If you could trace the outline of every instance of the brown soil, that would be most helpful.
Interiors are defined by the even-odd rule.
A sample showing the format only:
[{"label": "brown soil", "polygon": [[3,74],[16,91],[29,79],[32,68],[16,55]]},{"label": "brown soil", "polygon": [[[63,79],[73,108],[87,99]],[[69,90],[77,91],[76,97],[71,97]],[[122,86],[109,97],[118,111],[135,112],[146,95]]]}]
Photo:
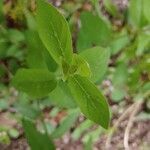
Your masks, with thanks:
[{"label": "brown soil", "polygon": [[[134,126],[132,127],[129,139],[129,142],[130,150],[149,150],[150,144],[150,121],[137,121],[139,122],[135,122]],[[93,149],[96,150],[124,150],[124,146],[123,142],[124,136],[124,131],[126,127],[128,120],[122,121],[118,129],[111,139],[111,143],[110,147],[106,149],[105,147],[107,138],[108,135],[102,135],[96,143],[94,144]],[[80,138],[78,141],[73,141],[71,137],[71,133],[66,133],[63,137],[58,140],[55,141],[55,143],[57,150],[83,150],[84,148]],[[11,144],[9,145],[0,145],[0,150],[28,150],[28,148],[29,148],[26,140],[22,135],[20,138],[11,140]]]}]

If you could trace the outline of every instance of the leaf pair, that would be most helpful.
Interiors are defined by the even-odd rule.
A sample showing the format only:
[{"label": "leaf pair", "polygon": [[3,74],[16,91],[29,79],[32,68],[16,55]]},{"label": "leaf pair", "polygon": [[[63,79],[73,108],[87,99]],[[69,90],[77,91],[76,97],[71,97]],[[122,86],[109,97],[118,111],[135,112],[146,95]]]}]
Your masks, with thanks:
[{"label": "leaf pair", "polygon": [[[48,51],[52,57],[63,71],[63,75],[60,79],[65,79],[65,84],[67,83],[70,89],[72,94],[81,110],[86,117],[99,124],[105,128],[108,128],[109,122],[109,112],[108,105],[105,98],[93,83],[88,79],[91,73],[90,74],[89,64],[84,60],[89,61],[90,67],[93,68],[92,63],[95,63],[96,57],[94,57],[90,60],[90,55],[92,55],[92,52],[84,52],[79,55],[73,54],[72,47],[72,42],[70,33],[68,25],[66,21],[62,15],[57,11],[57,9],[42,0],[38,0],[37,17],[37,22],[38,30],[41,40]],[[52,73],[45,69],[23,69],[18,71],[13,81],[15,87],[20,90],[26,92],[34,98],[40,98],[45,96],[53,90],[56,86],[57,81]],[[93,52],[98,52],[97,48]],[[94,80],[95,82],[97,79],[96,75]]]}]

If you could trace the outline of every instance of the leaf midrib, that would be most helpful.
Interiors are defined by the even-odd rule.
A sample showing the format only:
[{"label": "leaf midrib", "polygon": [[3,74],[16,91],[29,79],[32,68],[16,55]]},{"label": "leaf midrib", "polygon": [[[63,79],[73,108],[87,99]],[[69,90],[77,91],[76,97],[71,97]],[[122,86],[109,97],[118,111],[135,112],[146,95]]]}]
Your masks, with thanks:
[{"label": "leaf midrib", "polygon": [[[85,95],[88,95],[86,96],[88,100],[89,98],[89,102],[91,102],[91,103],[94,107],[96,110],[97,108],[94,103],[93,100],[94,100],[92,96],[87,93],[86,91],[78,81],[74,76],[74,81],[78,84],[83,91],[84,91]],[[89,110],[89,106],[87,99],[86,101],[86,102],[88,110]],[[103,114],[105,113],[101,112],[103,116],[105,115]],[[88,114],[90,117],[89,113],[88,111]],[[92,100],[90,100],[91,97]],[[103,104],[102,103],[102,105],[103,105]]]},{"label": "leaf midrib", "polygon": [[51,27],[53,32],[52,36],[56,39],[59,45],[59,48],[63,57],[64,57],[64,54],[62,46],[60,40],[59,40],[57,32],[55,30],[54,26],[52,22],[50,22]]}]

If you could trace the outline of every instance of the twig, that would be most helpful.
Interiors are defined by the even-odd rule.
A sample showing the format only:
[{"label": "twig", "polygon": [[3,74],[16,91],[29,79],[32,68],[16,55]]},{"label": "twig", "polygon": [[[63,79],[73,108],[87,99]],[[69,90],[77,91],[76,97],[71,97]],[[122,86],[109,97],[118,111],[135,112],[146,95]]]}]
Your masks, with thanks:
[{"label": "twig", "polygon": [[125,130],[124,139],[124,146],[125,150],[130,150],[129,143],[129,137],[130,131],[133,125],[135,117],[136,114],[140,111],[142,103],[143,103],[143,101],[139,101],[134,104],[136,104],[132,112],[128,122],[127,126]]},{"label": "twig", "polygon": [[110,149],[111,145],[110,142],[111,144],[111,140],[114,133],[118,127],[121,121],[125,119],[132,111],[135,106],[135,103],[133,104],[129,107],[127,109],[119,118],[112,128],[112,129],[109,135],[108,136],[107,140],[106,141],[105,147],[106,149]]}]

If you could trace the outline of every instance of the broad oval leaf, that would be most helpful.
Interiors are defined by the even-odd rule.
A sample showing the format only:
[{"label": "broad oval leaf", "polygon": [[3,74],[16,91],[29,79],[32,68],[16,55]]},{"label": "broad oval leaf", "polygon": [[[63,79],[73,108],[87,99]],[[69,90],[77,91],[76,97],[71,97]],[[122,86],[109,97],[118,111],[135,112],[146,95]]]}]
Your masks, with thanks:
[{"label": "broad oval leaf", "polygon": [[79,54],[88,62],[88,63],[91,69],[92,75],[91,74],[91,79],[93,82],[97,82],[101,80],[105,73],[107,69],[108,62],[110,57],[110,53],[109,49],[100,47],[93,47],[95,48],[91,48],[84,51]]},{"label": "broad oval leaf", "polygon": [[47,70],[33,69],[21,69],[19,70],[18,70],[14,78],[13,77],[12,83],[17,89],[26,93],[32,97],[33,98],[41,98],[48,95],[48,93],[50,93],[56,87],[57,83],[54,77],[54,75]]},{"label": "broad oval leaf", "polygon": [[51,55],[58,64],[60,64],[61,59],[59,58],[63,57],[64,58],[66,62],[70,63],[72,59],[72,52],[73,54],[72,47],[72,43],[71,36],[68,25],[65,19],[58,11],[55,7],[50,4],[49,4],[43,0],[38,0],[37,14],[37,25],[39,34],[41,39],[45,46],[48,50]]},{"label": "broad oval leaf", "polygon": [[81,27],[78,35],[77,46],[77,50],[81,51],[80,52],[88,48],[90,48],[94,46],[101,45],[106,45],[106,42],[107,44],[111,34],[111,30],[110,28],[107,24],[107,23],[102,20],[99,16],[94,15],[90,12],[83,12],[81,15],[80,20],[81,18]]},{"label": "broad oval leaf", "polygon": [[25,131],[25,135],[31,148],[31,150],[55,150],[55,147],[53,143],[47,134],[43,134],[38,131],[37,131],[36,127],[34,123],[28,119],[23,119],[22,124],[23,122],[23,127]]},{"label": "broad oval leaf", "polygon": [[57,67],[57,65],[53,58],[51,56],[48,52],[46,48],[44,46],[40,39],[38,34],[37,31],[32,31],[28,30],[26,33],[26,38],[28,46],[28,51],[27,60],[26,58],[27,62],[27,63],[30,68],[43,69],[47,69],[51,71],[49,72],[53,72],[56,71]]},{"label": "broad oval leaf", "polygon": [[78,75],[76,75],[68,79],[68,84],[75,99],[81,110],[86,117],[94,122],[99,124],[103,127],[108,129],[110,117],[109,112],[108,104],[105,98],[93,83],[86,78],[82,77]]}]

